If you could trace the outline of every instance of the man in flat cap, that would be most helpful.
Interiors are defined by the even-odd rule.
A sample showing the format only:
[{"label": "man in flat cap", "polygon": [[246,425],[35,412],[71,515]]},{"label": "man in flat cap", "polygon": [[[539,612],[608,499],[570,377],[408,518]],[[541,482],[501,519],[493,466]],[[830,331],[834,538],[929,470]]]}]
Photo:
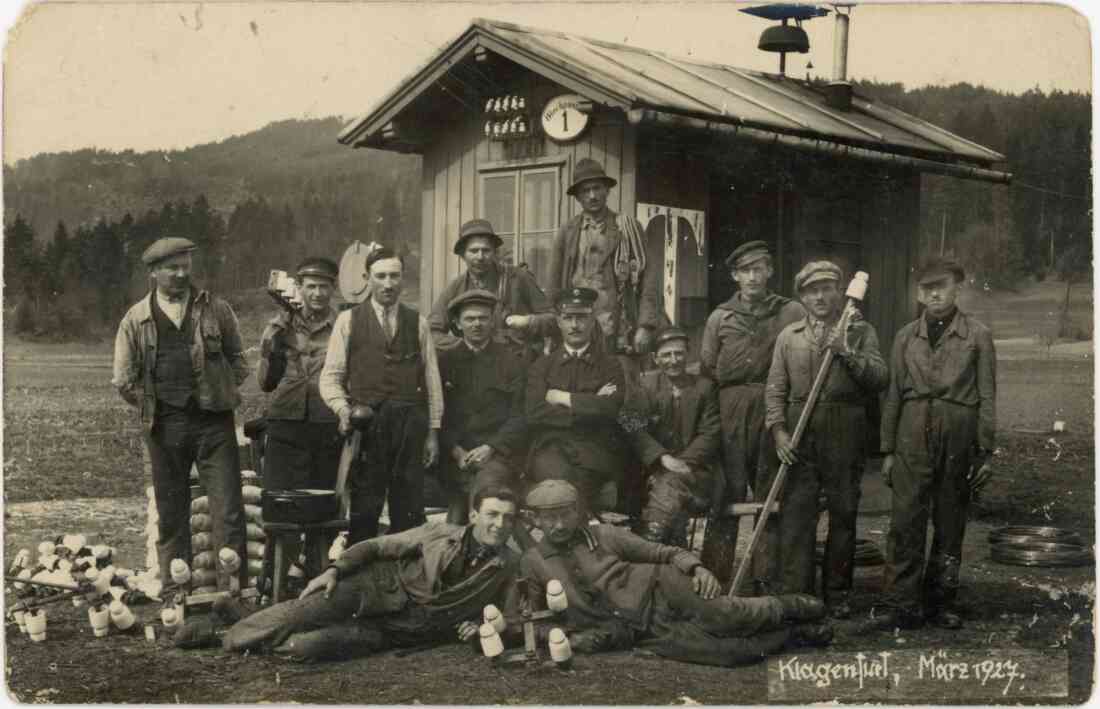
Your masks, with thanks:
[{"label": "man in flat cap", "polygon": [[683,329],[668,327],[657,335],[654,359],[659,369],[644,373],[628,429],[635,453],[648,470],[648,498],[641,517],[640,536],[650,541],[666,544],[682,542],[687,517],[692,513],[705,512],[711,503],[716,481],[718,457],[721,443],[721,425],[716,387],[710,379],[686,372],[689,338]]},{"label": "man in flat cap", "polygon": [[608,524],[587,525],[581,498],[571,483],[550,479],[532,488],[525,499],[544,538],[521,556],[520,574],[530,585],[527,595],[537,605],[544,603],[546,584],[554,578],[562,584],[568,602],[563,625],[575,650],[589,652],[627,648],[636,643],[660,656],[685,662],[724,666],[747,664],[792,646],[829,644],[833,635],[830,626],[811,624],[824,616],[824,605],[813,596],[799,595],[746,598],[721,595],[719,582],[694,554],[680,548],[646,541],[624,529]]},{"label": "man in flat cap", "polygon": [[622,483],[628,443],[617,419],[624,400],[624,373],[617,359],[594,344],[593,333],[596,326],[593,310],[598,294],[589,288],[571,288],[558,293],[558,324],[563,340],[563,347],[539,358],[528,371],[525,408],[532,441],[529,455],[528,476],[533,482],[564,477],[574,483],[591,509],[599,509],[596,499],[602,486],[609,481]]},{"label": "man in flat cap", "polygon": [[592,289],[599,295],[592,307],[604,345],[612,353],[649,352],[656,329],[666,323],[660,304],[660,266],[647,263],[644,232],[636,220],[629,215],[618,215],[607,206],[609,191],[617,182],[605,173],[603,166],[595,160],[584,158],[577,162],[567,194],[579,201],[582,211],[563,225],[557,234],[551,254],[550,279],[546,291],[556,303],[560,292],[579,287]]},{"label": "man in flat cap", "polygon": [[412,647],[439,642],[469,641],[477,636],[485,604],[498,605],[512,631],[522,628],[516,580],[519,559],[507,544],[515,525],[518,501],[511,489],[492,486],[474,492],[467,526],[437,520],[399,533],[380,536],[352,545],[320,575],[311,580],[299,598],[267,607],[235,623],[221,640],[225,651],[269,651],[294,660],[325,660],[348,659],[399,647]]},{"label": "man in flat cap", "polygon": [[[863,319],[850,321],[845,332],[836,332],[844,307],[840,268],[827,260],[808,263],[795,277],[795,288],[807,312],[806,318],[785,328],[777,340],[766,387],[766,424],[772,434],[779,459],[791,466],[781,496],[779,521],[783,591],[794,593],[813,593],[815,588],[815,551],[820,495],[825,494],[829,523],[823,570],[824,597],[833,618],[849,618],[860,486],[866,456],[866,400],[882,391],[890,376],[879,350],[875,329]],[[796,452],[790,439],[826,352],[831,348],[836,357]]]},{"label": "man in flat cap", "polygon": [[[958,263],[936,258],[922,267],[918,275],[918,298],[925,308],[923,316],[901,328],[894,340],[891,357],[891,375],[884,403],[881,427],[881,451],[886,454],[882,470],[886,484],[892,487],[892,513],[884,589],[895,626],[917,628],[926,621],[952,630],[963,625],[956,604],[968,504],[974,492],[988,481],[995,434],[996,385],[995,372],[996,354],[990,329],[956,307],[965,272]],[[926,566],[926,536],[931,507],[933,542]]]},{"label": "man in flat cap", "polygon": [[[241,401],[238,388],[249,375],[236,316],[228,303],[205,290],[195,288],[191,281],[193,241],[182,238],[161,238],[148,247],[142,255],[153,285],[149,294],[131,307],[122,320],[116,336],[112,382],[126,401],[140,410],[152,471],[154,494],[159,519],[157,551],[161,578],[169,589],[172,585],[169,565],[174,558],[191,561],[190,498],[190,472],[194,464],[209,500],[215,548],[230,547],[246,559],[245,523],[234,411]],[[246,582],[247,569],[242,564],[241,581]]]},{"label": "man in flat cap", "polygon": [[[725,261],[739,290],[710,315],[705,325],[700,355],[703,373],[715,381],[718,387],[723,434],[722,455],[725,478],[708,525],[701,557],[726,585],[731,581],[740,519],[723,515],[722,511],[731,503],[745,502],[750,484],[756,501],[764,501],[778,467],[771,438],[765,427],[764,389],[776,339],[784,327],[805,317],[805,311],[799,303],[769,291],[767,282],[774,274],[769,248],[764,241],[751,241],[738,246]],[[779,551],[777,537],[777,521],[770,519],[753,558],[753,577],[758,592],[767,592],[767,584],[777,582]]]},{"label": "man in flat cap", "polygon": [[[265,463],[263,469],[264,487],[273,490],[312,488],[333,489],[342,448],[337,418],[320,396],[319,381],[336,315],[331,303],[339,268],[333,261],[322,257],[309,257],[299,264],[296,273],[304,305],[294,313],[284,310],[273,318],[262,334],[257,378],[262,392],[274,392],[268,401],[265,413],[266,427]],[[288,548],[287,559],[298,559],[298,546],[295,539]],[[273,545],[268,543],[265,564],[270,566],[273,555]]]},{"label": "man in flat cap", "polygon": [[398,301],[403,287],[404,261],[389,247],[378,247],[367,256],[366,265],[371,297],[337,316],[319,382],[320,395],[338,417],[340,434],[347,435],[351,432],[353,406],[370,420],[364,434],[360,464],[351,478],[351,506],[349,542],[354,543],[377,535],[380,515],[388,497],[391,534],[414,527],[424,522],[424,471],[438,463],[439,437],[444,404],[435,348],[426,319]]},{"label": "man in flat cap", "polygon": [[494,339],[497,298],[491,291],[469,290],[457,295],[448,305],[448,317],[461,335],[459,345],[439,354],[439,366],[444,392],[445,407],[441,433],[441,482],[452,492],[447,520],[454,524],[465,524],[470,491],[490,485],[514,486],[524,463],[526,432],[524,405],[526,364],[518,353]]},{"label": "man in flat cap", "polygon": [[493,340],[507,346],[530,363],[538,354],[544,338],[557,332],[553,303],[539,287],[532,273],[525,267],[500,262],[498,252],[503,240],[494,232],[492,224],[484,219],[472,219],[463,224],[453,251],[466,263],[466,271],[453,279],[441,292],[433,305],[429,320],[437,348],[442,351],[457,347],[462,337],[454,332],[448,309],[455,298],[465,292],[473,290],[490,291],[498,299],[493,310]]}]

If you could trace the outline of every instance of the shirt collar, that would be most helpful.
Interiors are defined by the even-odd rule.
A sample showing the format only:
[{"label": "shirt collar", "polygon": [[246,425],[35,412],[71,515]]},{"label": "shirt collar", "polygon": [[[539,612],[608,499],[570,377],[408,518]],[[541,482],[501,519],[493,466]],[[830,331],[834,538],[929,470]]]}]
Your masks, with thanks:
[{"label": "shirt collar", "polygon": [[598,216],[594,217],[585,212],[582,215],[582,228],[585,228],[589,226],[595,226],[601,228],[606,225],[608,214],[608,210],[605,208],[603,212]]},{"label": "shirt collar", "polygon": [[566,344],[563,343],[563,359],[567,359],[571,356],[581,358],[585,358],[587,355],[591,347],[591,341],[581,349],[575,349]]},{"label": "shirt collar", "polygon": [[479,354],[485,351],[489,346],[492,342],[492,340],[487,341],[484,345],[479,348],[473,345],[464,339],[463,338],[463,342],[468,350],[472,353]]},{"label": "shirt collar", "polygon": [[376,301],[372,297],[370,300],[372,306],[380,321],[382,319],[385,313],[386,307],[392,308],[396,308],[396,304],[389,306],[383,306]]},{"label": "shirt collar", "polygon": [[[956,308],[954,316],[946,329],[940,337],[945,337],[953,333],[963,338],[968,337],[969,330],[965,315],[961,311]],[[928,340],[928,318],[921,316],[917,328],[917,336]]]}]

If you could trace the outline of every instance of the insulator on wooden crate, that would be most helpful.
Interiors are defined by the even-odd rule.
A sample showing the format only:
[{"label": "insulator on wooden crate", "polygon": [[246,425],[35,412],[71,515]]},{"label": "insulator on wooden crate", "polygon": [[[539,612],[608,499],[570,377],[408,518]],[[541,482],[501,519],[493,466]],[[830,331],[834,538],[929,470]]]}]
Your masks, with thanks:
[{"label": "insulator on wooden crate", "polygon": [[264,542],[252,541],[248,541],[246,544],[246,549],[247,555],[250,559],[255,558],[262,559],[266,551]]},{"label": "insulator on wooden crate", "polygon": [[200,532],[192,535],[192,552],[208,551],[213,548],[211,534],[207,532]]},{"label": "insulator on wooden crate", "polygon": [[263,560],[250,558],[247,563],[247,567],[249,576],[259,576],[263,575]]},{"label": "insulator on wooden crate", "polygon": [[242,487],[242,496],[244,504],[252,504],[254,505],[261,504],[262,488],[252,485],[246,485]]},{"label": "insulator on wooden crate", "polygon": [[266,540],[266,536],[263,530],[259,525],[252,523],[248,523],[246,526],[246,539],[249,541],[262,541]]},{"label": "insulator on wooden crate", "polygon": [[246,521],[261,525],[263,524],[262,509],[259,505],[244,505],[244,509]]},{"label": "insulator on wooden crate", "polygon": [[215,565],[214,555],[212,551],[204,551],[193,555],[192,566],[194,568],[212,569]]},{"label": "insulator on wooden crate", "polygon": [[191,502],[191,514],[205,513],[209,513],[209,504],[207,496],[203,496],[193,499]]},{"label": "insulator on wooden crate", "polygon": [[201,513],[192,514],[190,518],[190,528],[192,533],[199,532],[207,532],[212,530],[212,521],[210,515]]}]

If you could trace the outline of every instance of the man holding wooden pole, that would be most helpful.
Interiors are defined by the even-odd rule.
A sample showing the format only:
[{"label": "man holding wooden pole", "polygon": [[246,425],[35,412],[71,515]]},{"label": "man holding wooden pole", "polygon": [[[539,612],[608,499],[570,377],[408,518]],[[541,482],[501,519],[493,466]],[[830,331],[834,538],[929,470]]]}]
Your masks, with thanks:
[{"label": "man holding wooden pole", "polygon": [[[773,436],[778,458],[791,469],[780,497],[780,542],[784,552],[781,563],[784,593],[815,593],[815,549],[820,495],[824,492],[830,519],[823,571],[824,597],[833,618],[846,618],[852,613],[847,599],[851,591],[861,477],[866,458],[866,399],[885,388],[889,374],[879,350],[875,329],[864,320],[841,321],[844,308],[840,268],[827,260],[808,263],[795,277],[795,287],[807,312],[806,318],[787,327],[777,339],[765,395],[768,428]],[[815,403],[810,400],[815,377],[829,348],[835,360],[825,379]],[[814,406],[800,442],[793,442],[790,432],[806,406]]]}]

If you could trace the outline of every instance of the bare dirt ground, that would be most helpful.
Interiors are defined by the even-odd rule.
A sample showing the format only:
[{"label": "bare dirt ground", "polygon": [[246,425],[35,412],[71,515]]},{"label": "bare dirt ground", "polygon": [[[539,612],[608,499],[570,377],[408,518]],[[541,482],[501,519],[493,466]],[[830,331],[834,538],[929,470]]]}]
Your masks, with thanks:
[{"label": "bare dirt ground", "polygon": [[[447,646],[403,657],[390,653],[343,663],[299,665],[268,657],[223,655],[219,650],[179,651],[162,636],[152,644],[139,632],[94,639],[84,610],[60,603],[49,608],[49,640],[34,644],[9,622],[5,640],[7,687],[12,697],[28,703],[166,703],[305,702],[310,703],[615,704],[768,703],[768,675],[764,663],[731,670],[674,663],[628,652],[581,659],[570,674],[547,668],[504,670],[491,666],[465,646]],[[1092,349],[1073,342],[1051,349],[1029,345],[1028,322],[1012,329],[998,368],[1000,434],[995,478],[973,509],[964,556],[963,591],[967,623],[961,632],[927,628],[902,634],[862,628],[881,583],[881,566],[857,570],[856,619],[839,625],[831,654],[913,649],[1066,651],[1069,659],[1068,696],[1050,699],[1054,703],[1081,703],[1091,695],[1094,648],[1095,567],[1040,569],[997,564],[990,559],[987,539],[990,529],[1007,524],[1047,524],[1074,528],[1088,540],[1096,536]],[[137,418],[109,387],[109,343],[82,346],[28,345],[9,338],[5,340],[4,423],[4,556],[58,534],[77,531],[118,548],[123,565],[141,565],[144,558],[144,500]],[[872,470],[866,483],[859,536],[875,541],[885,552],[888,500]],[[264,404],[254,382],[248,381],[239,422],[257,413]],[[141,620],[161,630],[155,605],[135,606]],[[1068,434],[1051,434],[1053,420],[1066,421]],[[824,650],[800,652],[805,657],[823,656]],[[996,703],[1002,699],[991,695],[981,702]]]}]

